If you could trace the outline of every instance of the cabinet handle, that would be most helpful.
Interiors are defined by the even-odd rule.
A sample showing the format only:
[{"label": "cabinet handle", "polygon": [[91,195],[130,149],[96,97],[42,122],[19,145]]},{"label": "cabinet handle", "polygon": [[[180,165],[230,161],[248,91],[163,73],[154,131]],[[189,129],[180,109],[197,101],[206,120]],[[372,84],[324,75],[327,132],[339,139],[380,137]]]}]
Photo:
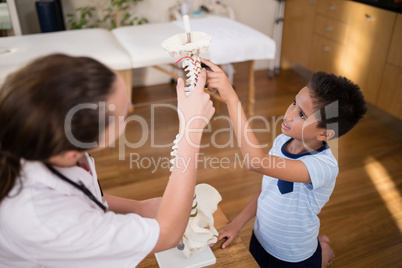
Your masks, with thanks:
[{"label": "cabinet handle", "polygon": [[372,22],[372,19],[370,15],[369,14],[365,14],[366,21],[370,22],[371,20]]},{"label": "cabinet handle", "polygon": [[326,25],[325,30],[328,32],[332,31],[332,27],[331,26],[327,26]]},{"label": "cabinet handle", "polygon": [[313,5],[317,3],[316,2],[315,0],[310,0],[309,3],[309,4]]},{"label": "cabinet handle", "polygon": [[330,50],[331,49],[327,46],[323,46],[322,49],[325,53],[326,52]]},{"label": "cabinet handle", "polygon": [[335,6],[333,5],[331,5],[327,8],[331,11],[335,10]]}]

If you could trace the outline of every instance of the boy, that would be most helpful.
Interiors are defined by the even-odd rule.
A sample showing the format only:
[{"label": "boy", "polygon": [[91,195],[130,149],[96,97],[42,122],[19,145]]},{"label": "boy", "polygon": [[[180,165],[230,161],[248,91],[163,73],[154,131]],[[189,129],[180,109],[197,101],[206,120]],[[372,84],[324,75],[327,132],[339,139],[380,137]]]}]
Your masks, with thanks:
[{"label": "boy", "polygon": [[325,267],[333,262],[335,256],[330,246],[328,237],[322,236],[318,237],[320,224],[318,214],[329,198],[334,188],[338,170],[337,161],[328,146],[326,141],[343,135],[353,128],[366,112],[365,102],[359,87],[347,79],[322,72],[314,73],[307,86],[301,89],[285,113],[281,129],[282,133],[276,138],[268,155],[259,146],[258,141],[248,124],[247,119],[236,94],[226,76],[218,66],[206,60],[201,61],[213,70],[207,73],[207,83],[209,88],[217,89],[226,103],[243,156],[250,161],[247,164],[248,169],[263,174],[262,187],[240,214],[230,223],[219,231],[218,240],[227,238],[222,247],[228,246],[247,222],[256,216],[254,228],[250,243],[250,251],[261,267]]}]

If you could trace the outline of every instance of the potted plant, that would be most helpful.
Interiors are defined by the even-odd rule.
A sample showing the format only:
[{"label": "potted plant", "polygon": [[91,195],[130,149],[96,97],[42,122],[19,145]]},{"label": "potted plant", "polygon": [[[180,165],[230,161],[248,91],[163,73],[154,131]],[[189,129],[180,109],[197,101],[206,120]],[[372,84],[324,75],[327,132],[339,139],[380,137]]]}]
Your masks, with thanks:
[{"label": "potted plant", "polygon": [[71,13],[67,14],[68,19],[68,23],[72,29],[94,28],[103,26],[111,30],[117,27],[131,25],[141,24],[148,23],[147,19],[143,17],[140,18],[132,15],[132,8],[138,3],[144,0],[110,0],[109,6],[103,10],[103,17],[100,19],[96,19],[93,14],[96,12],[96,7],[91,6],[81,7],[77,8],[75,14]]}]

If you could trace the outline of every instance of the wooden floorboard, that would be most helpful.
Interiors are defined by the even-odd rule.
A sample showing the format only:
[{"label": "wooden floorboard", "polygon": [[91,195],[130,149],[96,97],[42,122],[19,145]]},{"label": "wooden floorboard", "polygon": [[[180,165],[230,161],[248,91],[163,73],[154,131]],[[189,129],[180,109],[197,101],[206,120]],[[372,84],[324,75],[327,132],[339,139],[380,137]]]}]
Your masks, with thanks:
[{"label": "wooden floorboard", "polygon": [[[349,133],[331,144],[338,158],[340,171],[334,192],[330,200],[320,213],[321,225],[320,233],[328,235],[337,257],[332,267],[402,267],[402,144],[401,121],[396,120],[383,122],[376,112],[371,112]],[[162,195],[170,174],[166,165],[157,167],[152,162],[168,160],[172,142],[178,130],[178,121],[176,112],[173,108],[176,104],[176,93],[174,83],[133,89],[133,101],[136,107],[133,114],[135,116],[126,129],[126,143],[135,148],[122,147],[126,150],[119,150],[119,145],[124,145],[124,140],[117,141],[116,146],[93,154],[97,165],[98,175],[105,192],[135,199],[144,199]],[[223,199],[220,205],[229,220],[233,219],[246,205],[260,184],[263,176],[246,170],[241,164],[240,152],[238,148],[228,121],[226,107],[222,104],[211,122],[211,131],[204,132],[203,143],[210,146],[201,150],[203,161],[199,164],[198,183],[207,183],[215,187],[220,193]],[[256,71],[256,93],[255,114],[266,118],[271,130],[256,134],[261,144],[265,144],[268,151],[275,136],[280,133],[280,119],[298,91],[305,85],[306,80],[295,72],[289,70],[281,72],[279,76],[269,79],[266,71]],[[247,103],[248,72],[246,64],[235,64],[236,71],[234,85],[242,102]],[[240,233],[243,242],[248,246],[253,223],[249,222]],[[214,159],[227,159],[231,164],[215,169],[210,161]],[[257,118],[253,121],[253,128],[267,129],[263,119]],[[160,107],[165,103],[170,107]]]}]

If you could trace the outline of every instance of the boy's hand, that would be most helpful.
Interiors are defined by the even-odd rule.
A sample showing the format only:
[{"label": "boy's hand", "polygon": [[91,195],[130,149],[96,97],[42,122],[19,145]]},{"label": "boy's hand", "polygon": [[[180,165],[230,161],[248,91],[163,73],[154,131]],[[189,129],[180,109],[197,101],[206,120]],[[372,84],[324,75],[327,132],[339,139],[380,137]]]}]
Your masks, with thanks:
[{"label": "boy's hand", "polygon": [[202,58],[201,57],[201,62],[208,66],[213,70],[211,71],[207,71],[207,84],[209,89],[214,90],[212,89],[216,89],[219,91],[220,95],[224,101],[228,104],[234,101],[237,103],[238,99],[237,95],[232,86],[227,76],[226,75],[218,66],[211,62]]},{"label": "boy's hand", "polygon": [[[222,248],[223,249],[230,245],[234,240],[237,236],[241,228],[242,227],[239,228],[233,221],[227,225],[223,227],[218,230],[219,235],[217,239],[217,241],[219,241],[225,238],[227,238],[227,240],[223,243]],[[212,246],[215,244],[211,245]]]}]

